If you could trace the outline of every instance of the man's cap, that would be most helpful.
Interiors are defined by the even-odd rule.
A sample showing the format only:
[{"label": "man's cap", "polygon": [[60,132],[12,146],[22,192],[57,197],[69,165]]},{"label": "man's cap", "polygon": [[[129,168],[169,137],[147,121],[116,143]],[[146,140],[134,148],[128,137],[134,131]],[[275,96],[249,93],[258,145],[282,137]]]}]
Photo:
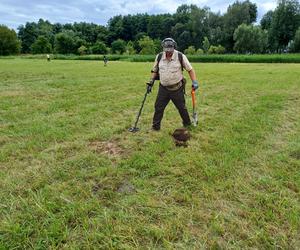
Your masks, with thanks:
[{"label": "man's cap", "polygon": [[170,51],[170,52],[174,51],[174,50],[177,46],[177,45],[174,39],[170,38],[165,38],[161,43],[161,45],[164,51]]}]

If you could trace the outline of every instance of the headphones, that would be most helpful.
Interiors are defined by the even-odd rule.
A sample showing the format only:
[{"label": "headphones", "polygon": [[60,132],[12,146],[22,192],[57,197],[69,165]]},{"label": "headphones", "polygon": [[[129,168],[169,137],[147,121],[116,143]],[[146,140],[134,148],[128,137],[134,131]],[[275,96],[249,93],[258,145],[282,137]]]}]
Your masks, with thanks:
[{"label": "headphones", "polygon": [[161,42],[161,46],[164,48],[172,47],[176,49],[177,48],[177,44],[174,39],[170,38],[166,38]]}]

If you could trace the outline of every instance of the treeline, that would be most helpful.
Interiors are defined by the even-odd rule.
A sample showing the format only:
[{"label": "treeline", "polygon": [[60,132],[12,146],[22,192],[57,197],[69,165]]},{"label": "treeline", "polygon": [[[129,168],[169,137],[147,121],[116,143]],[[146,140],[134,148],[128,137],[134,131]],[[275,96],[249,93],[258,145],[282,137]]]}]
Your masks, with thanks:
[{"label": "treeline", "polygon": [[[212,12],[208,7],[200,8],[195,5],[181,5],[174,14],[166,14],[154,15],[142,14],[111,17],[106,26],[91,23],[52,24],[48,21],[41,19],[37,22],[29,22],[19,27],[17,35],[14,31],[0,25],[0,55],[20,52],[36,54],[44,53],[77,54],[154,54],[160,51],[160,41],[166,37],[172,37],[178,42],[178,49],[188,54],[198,54],[209,53],[213,54],[232,53],[267,53],[300,52],[300,3],[296,0],[280,0],[276,9],[265,14],[261,20],[260,25],[256,25],[257,15],[257,6],[248,0],[241,2],[237,1],[228,6],[226,13],[222,14]],[[8,34],[13,41],[8,48],[2,48],[9,44],[6,37],[6,45],[3,41]]]}]

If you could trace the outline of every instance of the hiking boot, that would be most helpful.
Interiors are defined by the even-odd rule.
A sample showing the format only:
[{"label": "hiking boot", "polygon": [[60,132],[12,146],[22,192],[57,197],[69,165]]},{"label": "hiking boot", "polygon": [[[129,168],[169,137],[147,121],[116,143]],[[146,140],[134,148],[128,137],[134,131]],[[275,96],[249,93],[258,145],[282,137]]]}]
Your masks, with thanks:
[{"label": "hiking boot", "polygon": [[154,131],[160,131],[160,127],[156,127],[152,126],[151,130]]}]

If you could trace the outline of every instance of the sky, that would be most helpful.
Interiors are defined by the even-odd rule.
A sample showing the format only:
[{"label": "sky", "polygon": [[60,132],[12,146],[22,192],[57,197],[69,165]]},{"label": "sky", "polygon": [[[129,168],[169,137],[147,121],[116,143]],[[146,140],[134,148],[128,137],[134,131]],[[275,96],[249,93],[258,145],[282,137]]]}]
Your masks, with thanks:
[{"label": "sky", "polygon": [[[233,3],[235,0],[227,1],[229,0],[185,0],[181,1],[177,0],[50,0],[0,0],[0,23],[16,30],[19,25],[23,25],[27,22],[36,22],[41,18],[48,20],[52,23],[56,23],[91,22],[105,26],[110,18],[117,15],[124,15],[141,13],[156,14],[168,13],[172,14],[176,12],[177,7],[183,4],[194,4],[200,7],[208,6],[214,12],[224,13],[229,5]],[[277,4],[275,0],[251,0],[252,3],[256,3],[258,10],[258,22],[268,10],[274,10]]]}]

